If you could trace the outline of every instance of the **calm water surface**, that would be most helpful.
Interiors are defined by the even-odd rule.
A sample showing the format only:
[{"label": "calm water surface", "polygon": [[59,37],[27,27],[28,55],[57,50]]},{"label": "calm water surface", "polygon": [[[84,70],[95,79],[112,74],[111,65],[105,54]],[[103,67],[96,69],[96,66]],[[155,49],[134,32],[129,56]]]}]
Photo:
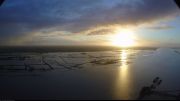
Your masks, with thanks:
[{"label": "calm water surface", "polygon": [[[158,76],[163,80],[162,84],[157,90],[176,90],[180,89],[180,79],[178,79],[180,72],[180,57],[179,50],[169,49],[145,50],[134,50],[129,50],[110,51],[98,52],[59,52],[39,54],[35,53],[17,53],[7,54],[3,53],[0,57],[0,62],[1,68],[5,68],[0,72],[0,98],[5,99],[136,99],[141,88],[142,87],[151,84],[153,79]],[[18,70],[19,66],[12,66],[8,67],[7,64],[15,65],[19,64],[27,64],[32,66],[33,70],[28,72],[26,69]],[[42,63],[42,57],[44,57],[44,60],[53,67],[52,71],[47,65]],[[30,58],[22,60],[18,60],[17,56],[25,56]],[[38,68],[48,69],[46,71],[40,70]],[[15,68],[15,70],[7,69],[9,68]],[[12,57],[7,59],[5,58],[11,56]],[[32,65],[33,64],[39,64],[41,65]],[[22,66],[21,68],[26,68]]]}]

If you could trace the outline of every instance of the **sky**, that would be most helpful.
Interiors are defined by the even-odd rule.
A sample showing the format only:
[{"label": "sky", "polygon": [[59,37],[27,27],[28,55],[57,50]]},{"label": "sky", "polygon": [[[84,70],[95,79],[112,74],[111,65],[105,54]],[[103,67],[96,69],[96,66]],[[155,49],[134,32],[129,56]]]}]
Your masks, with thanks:
[{"label": "sky", "polygon": [[0,45],[21,45],[25,46],[46,45],[106,45],[112,45],[111,37],[115,35],[120,30],[126,29],[133,32],[135,39],[133,39],[137,44],[133,46],[160,46],[164,47],[173,46],[180,46],[180,9],[176,5],[173,0],[6,0],[0,8]]}]

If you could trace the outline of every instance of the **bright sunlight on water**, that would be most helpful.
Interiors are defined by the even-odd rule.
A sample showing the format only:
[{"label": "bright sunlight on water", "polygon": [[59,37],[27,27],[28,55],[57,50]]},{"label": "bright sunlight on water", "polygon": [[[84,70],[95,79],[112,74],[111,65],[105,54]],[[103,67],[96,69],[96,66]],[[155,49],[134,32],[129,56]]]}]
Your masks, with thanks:
[{"label": "bright sunlight on water", "polygon": [[128,65],[128,60],[127,62],[128,56],[128,52],[130,51],[126,50],[122,50],[120,54],[120,58],[119,56],[121,62],[119,63],[121,64],[118,68],[118,72],[117,76],[116,80],[117,78],[115,85],[116,83],[115,90],[115,99],[121,99],[119,98],[124,99],[129,99],[130,95],[129,92],[130,94],[130,87],[131,89],[130,85],[131,87],[130,83],[131,85],[129,78],[130,80],[130,77]]}]

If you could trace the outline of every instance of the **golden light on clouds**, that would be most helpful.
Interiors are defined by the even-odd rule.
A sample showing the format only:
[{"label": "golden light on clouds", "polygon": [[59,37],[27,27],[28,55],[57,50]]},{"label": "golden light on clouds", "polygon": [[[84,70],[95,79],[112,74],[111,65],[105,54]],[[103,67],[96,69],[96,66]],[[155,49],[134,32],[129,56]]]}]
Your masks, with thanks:
[{"label": "golden light on clouds", "polygon": [[119,29],[121,30],[117,30],[115,34],[112,36],[110,40],[111,40],[112,45],[122,47],[132,47],[136,45],[134,32],[132,30],[128,29]]}]

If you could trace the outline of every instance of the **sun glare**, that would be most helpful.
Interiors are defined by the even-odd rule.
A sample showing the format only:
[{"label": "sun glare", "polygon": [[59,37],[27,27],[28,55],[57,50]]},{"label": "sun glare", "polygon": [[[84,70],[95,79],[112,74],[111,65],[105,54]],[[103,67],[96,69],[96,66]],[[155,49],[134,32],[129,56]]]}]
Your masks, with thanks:
[{"label": "sun glare", "polygon": [[117,33],[113,36],[111,40],[113,45],[121,47],[131,47],[135,45],[134,36],[134,32],[130,30],[126,29],[122,29],[124,30],[117,31]]}]

